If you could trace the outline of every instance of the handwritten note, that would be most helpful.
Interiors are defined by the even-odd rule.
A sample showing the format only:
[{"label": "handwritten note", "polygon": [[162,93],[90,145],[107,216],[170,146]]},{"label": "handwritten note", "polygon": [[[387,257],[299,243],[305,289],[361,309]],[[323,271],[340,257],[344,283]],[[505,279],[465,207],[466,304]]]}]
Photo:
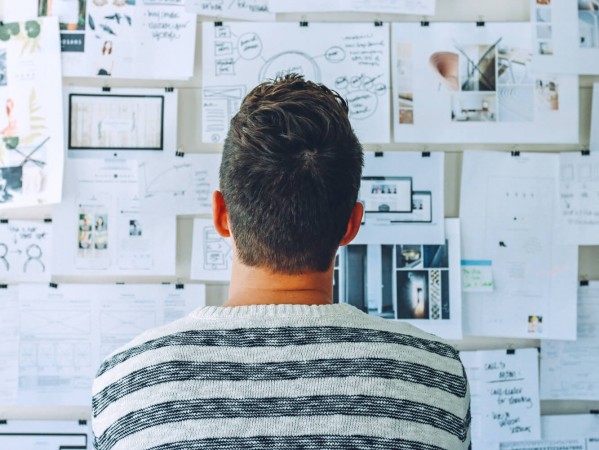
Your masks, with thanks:
[{"label": "handwritten note", "polygon": [[[560,175],[559,234],[564,243],[578,245],[599,245],[599,152],[593,152],[589,155],[583,155],[577,153],[560,153]],[[599,110],[599,100],[596,105]]]},{"label": "handwritten note", "polygon": [[236,113],[245,94],[259,82],[292,73],[302,74],[306,79],[322,83],[334,89],[347,100],[350,109],[349,114],[352,125],[361,141],[367,143],[389,143],[390,133],[389,113],[390,109],[389,82],[390,74],[389,57],[389,25],[375,26],[371,23],[310,23],[309,27],[300,27],[295,23],[264,23],[257,27],[255,23],[224,22],[216,28],[212,22],[202,24],[203,141],[215,143],[224,141],[232,116]]},{"label": "handwritten note", "polygon": [[482,260],[461,260],[462,270],[462,290],[465,292],[492,292],[494,287],[492,265],[492,261]]},{"label": "handwritten note", "polygon": [[206,16],[246,20],[275,20],[275,15],[269,8],[270,0],[187,0],[187,11]]},{"label": "handwritten note", "polygon": [[461,352],[460,356],[465,367],[470,384],[472,401],[472,436],[473,448],[492,448],[500,442],[522,441],[540,439],[541,435],[540,416],[538,362],[538,349],[520,349],[511,354],[505,350],[491,351]]}]

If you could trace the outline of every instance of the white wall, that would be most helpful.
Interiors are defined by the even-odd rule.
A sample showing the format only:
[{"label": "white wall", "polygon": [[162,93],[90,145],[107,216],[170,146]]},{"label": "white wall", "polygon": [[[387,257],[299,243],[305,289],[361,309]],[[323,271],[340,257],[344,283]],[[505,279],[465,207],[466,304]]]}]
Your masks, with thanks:
[{"label": "white wall", "polygon": [[[221,150],[221,145],[201,144],[201,57],[200,30],[198,30],[195,77],[188,81],[169,84],[179,89],[179,112],[178,135],[179,147],[187,152],[212,152]],[[489,21],[527,21],[529,17],[529,0],[437,0],[437,15],[428,19],[432,21],[453,21],[464,22],[482,20]],[[423,142],[420,146],[395,144],[366,146],[366,150],[398,151],[415,150],[445,151],[447,155],[445,173],[446,184],[445,205],[447,217],[458,217],[462,154],[464,149],[491,150],[511,150],[515,148],[498,145],[432,145]],[[111,279],[87,279],[80,277],[58,278],[54,280],[60,283],[71,282],[85,283],[127,281],[133,282],[188,281],[191,253],[192,218],[179,218],[178,225],[177,249],[178,253],[177,276],[174,280],[149,278]],[[520,151],[578,151],[582,148],[588,148],[590,129],[592,82],[599,82],[599,77],[582,77],[580,91],[580,145],[563,146],[557,145],[529,145],[516,147]],[[47,407],[41,408],[0,406],[0,418],[37,418],[76,419],[89,417],[89,410],[85,408],[67,408]],[[282,15],[280,20],[291,21],[307,20],[312,21],[420,21],[419,17],[395,16],[380,14],[330,14]],[[460,349],[481,349],[539,347],[539,341],[533,340],[476,338],[453,342]],[[599,402],[570,402],[546,401],[542,403],[542,414],[568,413],[586,413],[593,409],[599,409]],[[599,279],[599,247],[581,247],[579,259],[579,274],[589,279]],[[227,285],[213,283],[207,290],[208,304],[221,305],[227,297]],[[162,87],[165,83],[110,80],[112,86],[147,87]],[[65,84],[80,86],[101,86],[104,80],[92,80],[67,78]],[[31,212],[12,212],[9,217],[32,217]],[[37,218],[47,216],[51,211],[45,210],[32,215]],[[199,19],[214,20],[200,17]]]}]

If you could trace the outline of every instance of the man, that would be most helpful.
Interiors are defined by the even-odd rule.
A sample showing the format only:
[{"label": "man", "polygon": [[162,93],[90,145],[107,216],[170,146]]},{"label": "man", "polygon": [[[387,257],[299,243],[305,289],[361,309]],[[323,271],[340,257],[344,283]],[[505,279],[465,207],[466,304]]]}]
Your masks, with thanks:
[{"label": "man", "polygon": [[228,300],[224,307],[203,307],[184,319],[142,335],[104,361],[94,384],[93,425],[97,449],[240,449],[263,450],[314,449],[467,449],[470,442],[470,406],[467,380],[457,352],[443,341],[411,326],[373,318],[348,305],[332,305],[333,262],[339,246],[348,244],[358,232],[363,212],[362,204],[356,202],[363,161],[362,149],[349,123],[347,103],[336,93],[294,74],[260,85],[247,95],[233,120],[225,143],[220,173],[220,191],[213,194],[214,227],[222,236],[231,238],[235,252]]}]

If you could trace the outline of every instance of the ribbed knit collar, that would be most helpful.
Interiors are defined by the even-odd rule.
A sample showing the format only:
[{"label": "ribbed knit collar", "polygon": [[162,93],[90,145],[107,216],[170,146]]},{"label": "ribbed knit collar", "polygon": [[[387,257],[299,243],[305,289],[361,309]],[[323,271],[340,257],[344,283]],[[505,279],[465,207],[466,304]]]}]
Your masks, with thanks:
[{"label": "ribbed knit collar", "polygon": [[280,304],[269,304],[267,305],[258,305],[227,307],[208,306],[197,309],[191,313],[192,317],[199,318],[213,319],[226,318],[231,319],[235,318],[270,317],[325,317],[345,315],[358,313],[359,309],[347,304],[316,305]]}]

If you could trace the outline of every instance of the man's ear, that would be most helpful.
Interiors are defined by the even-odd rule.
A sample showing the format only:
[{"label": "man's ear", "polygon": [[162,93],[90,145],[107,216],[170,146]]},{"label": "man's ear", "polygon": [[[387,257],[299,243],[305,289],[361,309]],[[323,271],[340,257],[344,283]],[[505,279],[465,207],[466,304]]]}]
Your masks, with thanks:
[{"label": "man's ear", "polygon": [[229,226],[227,210],[225,202],[223,196],[221,192],[217,190],[213,194],[212,204],[213,222],[215,228],[219,235],[223,237],[230,237],[231,234]]},{"label": "man's ear", "polygon": [[350,216],[345,235],[343,237],[340,243],[340,246],[343,246],[347,245],[354,239],[358,232],[361,224],[364,212],[364,207],[361,202],[357,202],[354,207]]}]

